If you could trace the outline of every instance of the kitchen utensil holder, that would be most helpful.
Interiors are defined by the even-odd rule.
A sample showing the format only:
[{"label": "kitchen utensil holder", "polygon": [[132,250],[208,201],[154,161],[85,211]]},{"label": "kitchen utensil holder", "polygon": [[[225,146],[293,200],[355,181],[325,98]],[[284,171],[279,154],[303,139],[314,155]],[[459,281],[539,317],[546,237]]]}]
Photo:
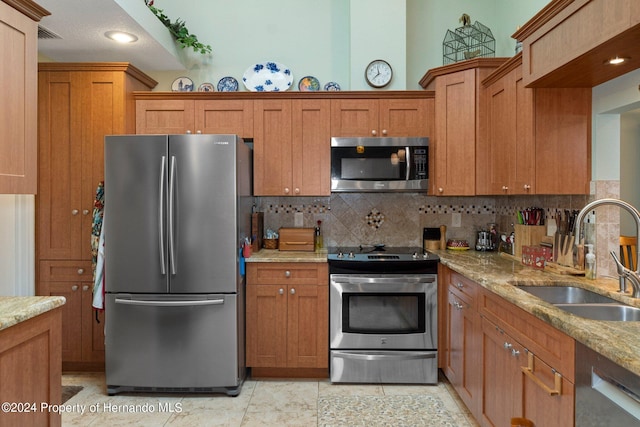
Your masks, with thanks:
[{"label": "kitchen utensil holder", "polygon": [[529,225],[515,224],[515,249],[514,253],[515,257],[520,258],[522,257],[522,250],[523,246],[534,246],[539,245],[543,237],[546,236],[546,226],[541,225],[537,226],[533,225]]}]

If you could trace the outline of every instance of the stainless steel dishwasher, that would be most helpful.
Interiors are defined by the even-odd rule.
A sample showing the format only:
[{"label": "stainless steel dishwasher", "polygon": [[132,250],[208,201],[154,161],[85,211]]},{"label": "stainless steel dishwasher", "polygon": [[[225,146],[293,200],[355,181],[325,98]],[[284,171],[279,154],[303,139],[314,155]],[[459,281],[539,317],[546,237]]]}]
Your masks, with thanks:
[{"label": "stainless steel dishwasher", "polygon": [[603,356],[580,343],[576,342],[576,380],[575,423],[576,427],[600,427],[604,426],[621,427],[640,426],[640,377],[616,364]]}]

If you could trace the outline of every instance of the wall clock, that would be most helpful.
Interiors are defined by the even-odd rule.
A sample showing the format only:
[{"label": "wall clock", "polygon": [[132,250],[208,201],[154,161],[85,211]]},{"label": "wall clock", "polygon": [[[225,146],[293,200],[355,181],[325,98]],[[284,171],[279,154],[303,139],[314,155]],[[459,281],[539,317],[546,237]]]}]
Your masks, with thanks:
[{"label": "wall clock", "polygon": [[387,86],[390,82],[393,76],[393,72],[391,67],[388,62],[379,59],[375,60],[368,64],[365,70],[365,79],[369,85],[375,88],[381,88]]}]

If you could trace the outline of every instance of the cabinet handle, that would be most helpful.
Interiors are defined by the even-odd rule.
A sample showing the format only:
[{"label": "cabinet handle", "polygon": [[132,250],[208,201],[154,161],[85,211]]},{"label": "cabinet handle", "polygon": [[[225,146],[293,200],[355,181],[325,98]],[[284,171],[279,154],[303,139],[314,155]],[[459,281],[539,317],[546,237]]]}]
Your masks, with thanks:
[{"label": "cabinet handle", "polygon": [[290,192],[290,189],[287,187],[284,188],[284,193],[287,194],[291,193]]},{"label": "cabinet handle", "polygon": [[79,287],[77,286],[79,285],[73,285],[71,289],[73,290],[71,291],[77,291]]},{"label": "cabinet handle", "polygon": [[377,132],[376,130],[372,130],[371,132],[372,136],[377,136]]},{"label": "cabinet handle", "polygon": [[90,288],[89,287],[88,285],[84,285],[82,290],[85,291],[86,291]]},{"label": "cabinet handle", "polygon": [[85,209],[83,211],[83,215],[85,215],[85,216],[89,214],[89,210]]},{"label": "cabinet handle", "polygon": [[520,355],[520,351],[515,349],[512,349],[511,351],[511,355],[514,357],[516,357]]},{"label": "cabinet handle", "polygon": [[75,216],[76,215],[80,212],[79,211],[78,209],[73,209],[71,212],[71,214]]},{"label": "cabinet handle", "polygon": [[287,278],[291,277],[291,272],[287,270],[287,272],[286,270],[284,274]]},{"label": "cabinet handle", "polygon": [[77,271],[78,275],[82,275],[84,273],[84,269],[83,268],[79,268]]},{"label": "cabinet handle", "polygon": [[459,310],[463,309],[464,307],[463,305],[456,301],[454,301],[454,306]]},{"label": "cabinet handle", "polygon": [[549,395],[551,396],[560,395],[562,391],[562,375],[556,371],[552,370],[554,374],[554,388],[552,389],[542,382],[539,378],[535,376],[534,371],[534,355],[531,351],[528,354],[528,366],[524,367],[523,365],[521,368],[522,372]]},{"label": "cabinet handle", "polygon": [[388,132],[386,131],[388,130],[384,129],[382,130],[382,134],[386,136]]},{"label": "cabinet handle", "polygon": [[197,130],[196,133],[197,134],[202,134],[202,131],[201,130]]},{"label": "cabinet handle", "polygon": [[525,190],[530,190],[531,188],[531,186],[527,184],[525,184],[524,187]]},{"label": "cabinet handle", "polygon": [[439,193],[443,193],[443,191],[444,191],[442,187],[439,187],[438,190]]},{"label": "cabinet handle", "polygon": [[508,186],[502,186],[502,190],[504,191],[508,191]]},{"label": "cabinet handle", "polygon": [[503,347],[508,350],[512,348],[514,346],[510,343],[506,342],[504,342]]},{"label": "cabinet handle", "polygon": [[456,286],[458,289],[462,289],[464,286],[461,282],[458,282],[457,281]]},{"label": "cabinet handle", "polygon": [[300,189],[296,187],[294,190],[295,195],[296,194],[299,194],[300,193]]},{"label": "cabinet handle", "polygon": [[190,134],[193,132],[190,130],[186,130],[186,134]]},{"label": "cabinet handle", "polygon": [[281,296],[282,294],[283,296],[284,292],[283,288],[280,288],[278,292]]},{"label": "cabinet handle", "polygon": [[291,295],[295,295],[296,292],[294,288],[290,288],[292,289],[290,291]]}]

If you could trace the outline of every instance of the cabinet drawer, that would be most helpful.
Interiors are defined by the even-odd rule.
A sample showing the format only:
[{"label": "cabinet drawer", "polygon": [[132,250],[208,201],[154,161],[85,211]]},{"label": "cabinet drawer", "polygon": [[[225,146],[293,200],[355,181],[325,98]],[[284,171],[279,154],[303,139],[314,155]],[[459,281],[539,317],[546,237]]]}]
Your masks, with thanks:
[{"label": "cabinet drawer", "polygon": [[65,281],[93,281],[93,275],[91,261],[40,261],[39,279],[44,282]]},{"label": "cabinet drawer", "polygon": [[477,293],[478,285],[473,281],[455,272],[451,272],[449,286],[449,290],[468,301],[470,305],[475,306],[475,301]]},{"label": "cabinet drawer", "polygon": [[247,263],[247,285],[266,284],[301,284],[328,285],[328,265],[324,263]]},{"label": "cabinet drawer", "polygon": [[516,339],[526,348],[559,372],[570,381],[574,383],[574,370],[575,340],[541,320],[501,298],[487,291],[483,291],[478,301],[480,313],[495,323]]}]

